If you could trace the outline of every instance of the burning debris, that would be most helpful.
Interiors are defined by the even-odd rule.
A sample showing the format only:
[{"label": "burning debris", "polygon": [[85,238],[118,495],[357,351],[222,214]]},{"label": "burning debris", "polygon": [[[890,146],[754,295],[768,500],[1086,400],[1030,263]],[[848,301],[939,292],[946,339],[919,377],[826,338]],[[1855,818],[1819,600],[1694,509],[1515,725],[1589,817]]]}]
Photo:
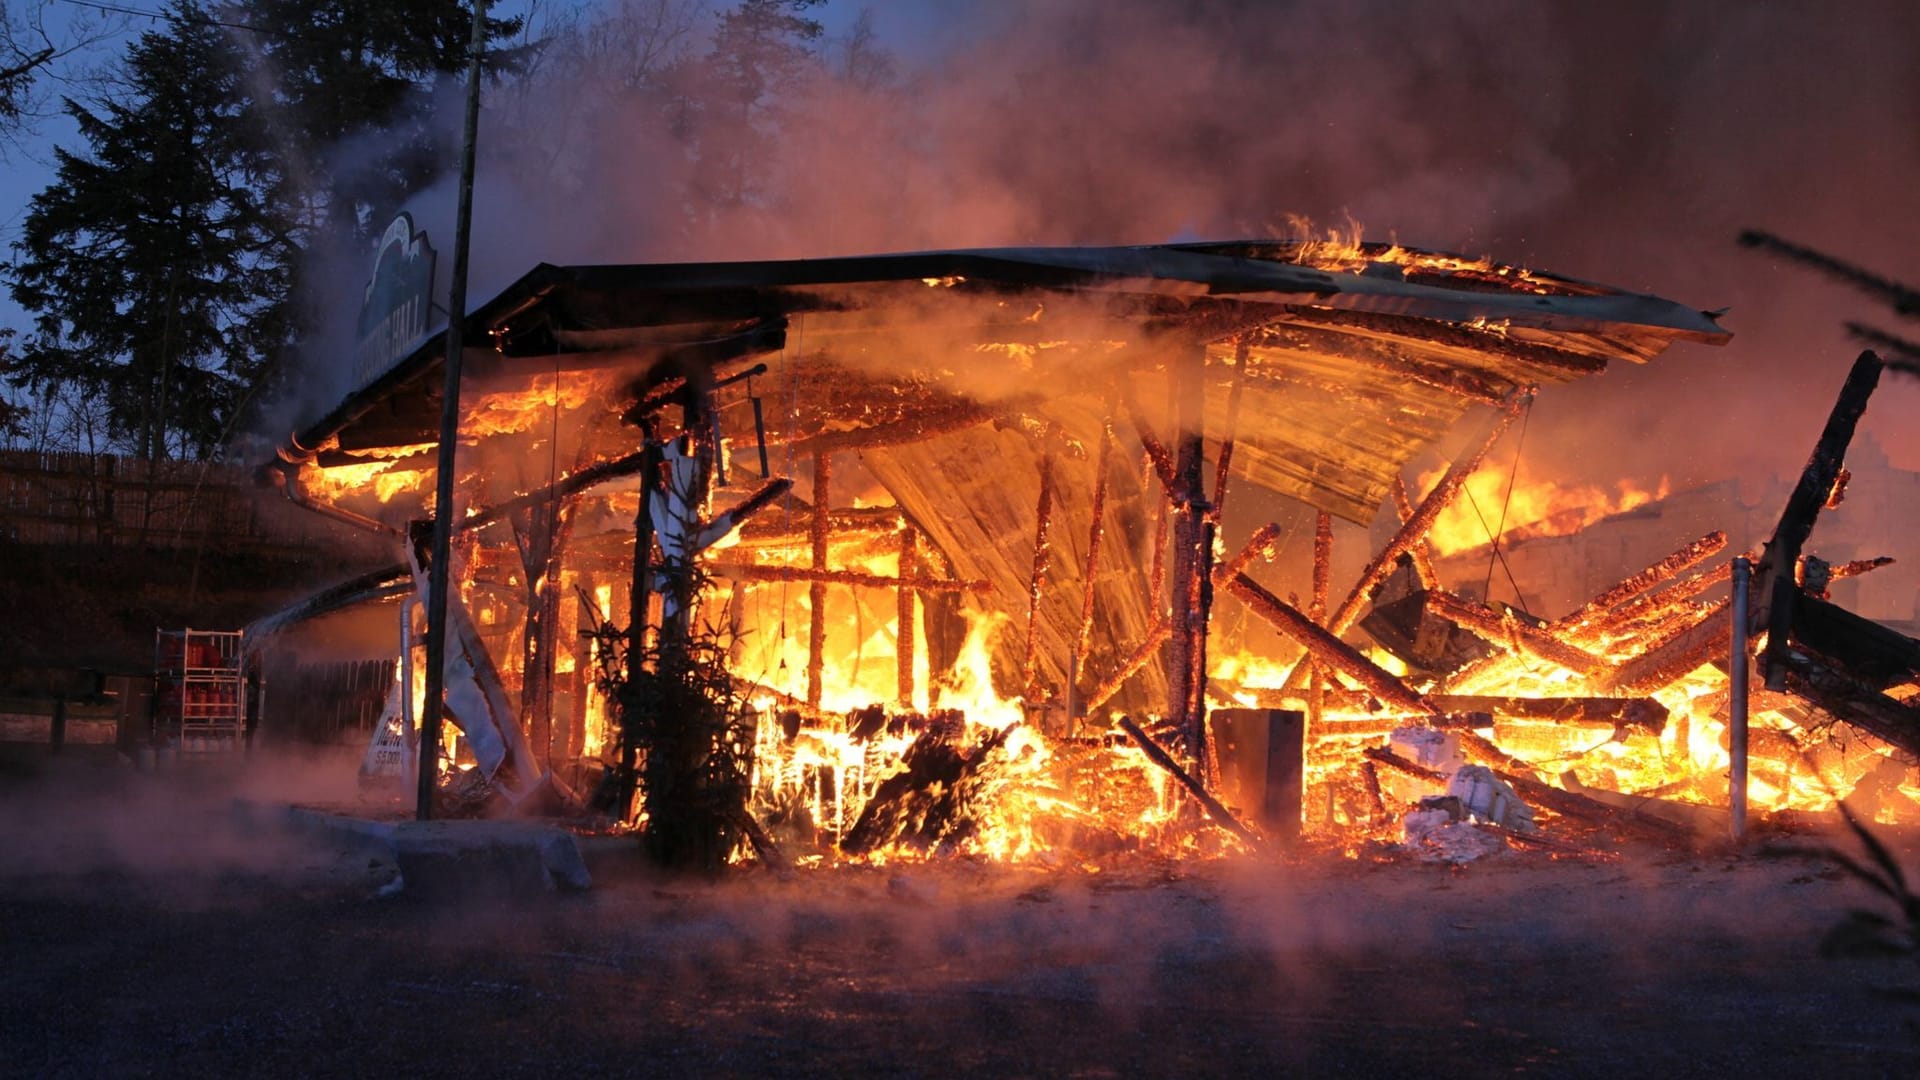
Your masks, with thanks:
[{"label": "burning debris", "polygon": [[[1711,318],[1669,303],[1532,272],[1399,248],[1268,243],[989,251],[714,266],[540,268],[468,320],[493,351],[467,360],[454,625],[473,629],[448,656],[478,693],[448,706],[465,739],[437,769],[476,768],[521,799],[537,777],[657,836],[687,813],[699,864],[756,850],[766,860],[968,854],[1005,858],[1266,845],[1298,833],[1343,844],[1396,834],[1413,784],[1462,825],[1516,844],[1576,846],[1618,836],[1685,841],[1695,807],[1726,806],[1729,625],[1724,534],[1706,535],[1555,620],[1484,601],[1437,578],[1432,532],[1538,387],[1654,356],[1674,340],[1725,341]],[[1756,697],[1754,792],[1768,810],[1815,811],[1870,780],[1890,815],[1918,789],[1873,744],[1920,750],[1904,696],[1918,672],[1910,646],[1804,592],[1800,501],[1761,570],[1767,689]],[[398,536],[425,511],[438,358],[429,342],[292,441],[277,468],[290,495]],[[1364,523],[1385,506],[1403,523],[1335,604],[1331,518]],[[1423,492],[1401,484],[1410,460],[1479,409],[1467,449]],[[1263,583],[1282,545],[1312,534],[1310,602]],[[1446,765],[1406,752],[1408,725],[1459,750]],[[406,732],[411,694],[396,692],[389,734]],[[704,686],[694,702],[668,703],[664,684]],[[1819,509],[1835,484],[1825,469],[1811,475]],[[1235,626],[1213,616],[1230,603],[1254,620]]]}]

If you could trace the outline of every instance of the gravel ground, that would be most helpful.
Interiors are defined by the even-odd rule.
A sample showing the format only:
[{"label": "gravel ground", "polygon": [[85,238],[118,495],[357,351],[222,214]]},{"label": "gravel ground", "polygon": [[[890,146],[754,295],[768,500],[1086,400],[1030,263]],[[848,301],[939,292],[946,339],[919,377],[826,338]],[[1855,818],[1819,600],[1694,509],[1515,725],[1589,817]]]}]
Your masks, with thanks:
[{"label": "gravel ground", "polygon": [[1142,863],[1043,870],[952,864],[800,872],[785,880],[749,870],[720,883],[651,877],[621,848],[596,847],[594,891],[527,901],[425,902],[405,892],[381,898],[393,868],[308,838],[238,827],[228,780],[202,774],[154,778],[96,766],[0,775],[0,1073],[29,1076],[290,1075],[1089,1076],[1217,1075],[1466,1076],[1920,1076],[1920,1008],[1888,999],[1884,989],[1920,985],[1920,962],[1820,960],[1816,944],[1849,907],[1873,905],[1868,890],[1816,858],[1644,855],[1602,861],[1515,853],[1459,868],[1311,853],[1283,862]]}]

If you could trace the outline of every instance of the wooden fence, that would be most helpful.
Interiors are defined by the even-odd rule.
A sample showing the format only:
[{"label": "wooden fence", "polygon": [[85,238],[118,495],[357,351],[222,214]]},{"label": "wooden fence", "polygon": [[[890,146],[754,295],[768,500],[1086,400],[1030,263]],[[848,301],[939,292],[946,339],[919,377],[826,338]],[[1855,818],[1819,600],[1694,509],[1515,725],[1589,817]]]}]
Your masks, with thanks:
[{"label": "wooden fence", "polygon": [[212,542],[224,550],[266,549],[276,551],[340,545],[343,527],[289,503],[276,492],[256,485],[250,467],[206,462],[152,461],[107,455],[0,450],[0,537],[22,544],[158,548],[194,548]]}]

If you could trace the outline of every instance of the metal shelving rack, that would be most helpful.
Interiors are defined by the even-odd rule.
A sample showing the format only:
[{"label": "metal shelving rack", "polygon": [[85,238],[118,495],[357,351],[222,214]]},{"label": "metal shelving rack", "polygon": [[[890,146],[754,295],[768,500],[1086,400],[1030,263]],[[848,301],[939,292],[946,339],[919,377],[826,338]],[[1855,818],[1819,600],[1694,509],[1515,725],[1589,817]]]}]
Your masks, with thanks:
[{"label": "metal shelving rack", "polygon": [[246,723],[246,696],[242,631],[183,630],[156,631],[155,701],[156,737],[163,741],[175,741],[183,753],[225,752],[241,749]]}]

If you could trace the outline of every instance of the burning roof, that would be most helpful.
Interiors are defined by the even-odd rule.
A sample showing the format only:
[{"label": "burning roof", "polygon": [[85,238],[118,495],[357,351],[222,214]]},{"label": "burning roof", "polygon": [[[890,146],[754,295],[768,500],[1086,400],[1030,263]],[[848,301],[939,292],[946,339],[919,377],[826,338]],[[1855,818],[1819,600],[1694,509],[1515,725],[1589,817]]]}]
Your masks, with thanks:
[{"label": "burning roof", "polygon": [[[470,316],[467,341],[491,340],[491,350],[473,350],[465,369],[476,387],[525,385],[542,375],[568,381],[611,370],[623,376],[628,405],[640,398],[647,372],[662,361],[699,364],[719,373],[771,355],[866,375],[865,388],[834,379],[801,438],[830,436],[846,449],[885,440],[885,422],[944,408],[964,420],[967,405],[1000,411],[1081,395],[1097,405],[1116,369],[1132,372],[1148,399],[1160,396],[1145,374],[1163,365],[1166,351],[1197,343],[1221,360],[1243,347],[1248,363],[1215,372],[1217,383],[1243,371],[1234,465],[1251,482],[1355,522],[1370,521],[1401,467],[1476,404],[1495,404],[1518,387],[1557,383],[1601,371],[1612,358],[1644,363],[1677,339],[1720,344],[1729,338],[1710,315],[1670,302],[1507,266],[1392,246],[1245,242],[1110,248],[1009,248],[774,262],[536,268]],[[349,455],[434,443],[438,430],[438,336],[294,437],[294,449],[318,448],[322,467],[349,463]],[[1209,403],[1209,431],[1225,431],[1226,395]],[[875,418],[849,430],[849,416]]]}]

